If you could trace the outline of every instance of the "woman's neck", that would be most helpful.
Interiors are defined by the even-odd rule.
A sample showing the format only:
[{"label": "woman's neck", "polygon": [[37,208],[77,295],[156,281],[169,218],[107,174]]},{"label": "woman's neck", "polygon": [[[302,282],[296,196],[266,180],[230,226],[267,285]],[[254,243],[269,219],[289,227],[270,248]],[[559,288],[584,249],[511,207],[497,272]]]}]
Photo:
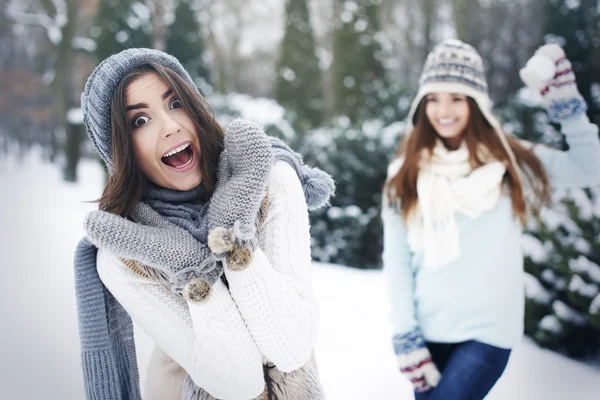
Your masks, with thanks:
[{"label": "woman's neck", "polygon": [[457,150],[460,146],[463,139],[459,136],[455,137],[449,138],[441,138],[441,140],[444,145],[448,150],[453,151]]}]

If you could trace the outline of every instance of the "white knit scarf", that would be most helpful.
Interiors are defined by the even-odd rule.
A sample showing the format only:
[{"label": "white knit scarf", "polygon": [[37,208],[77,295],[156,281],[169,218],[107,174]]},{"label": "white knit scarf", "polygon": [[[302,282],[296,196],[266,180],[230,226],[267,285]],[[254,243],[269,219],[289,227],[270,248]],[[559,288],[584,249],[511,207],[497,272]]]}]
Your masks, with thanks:
[{"label": "white knit scarf", "polygon": [[408,221],[408,242],[413,252],[423,254],[423,266],[430,268],[436,268],[456,260],[461,255],[460,237],[455,214],[459,212],[473,219],[494,208],[497,204],[501,194],[502,181],[507,165],[494,159],[483,146],[478,149],[479,156],[485,164],[473,170],[469,163],[469,152],[465,142],[455,151],[449,151],[439,139],[431,154],[425,150],[419,165],[420,170],[417,180],[418,205]]}]

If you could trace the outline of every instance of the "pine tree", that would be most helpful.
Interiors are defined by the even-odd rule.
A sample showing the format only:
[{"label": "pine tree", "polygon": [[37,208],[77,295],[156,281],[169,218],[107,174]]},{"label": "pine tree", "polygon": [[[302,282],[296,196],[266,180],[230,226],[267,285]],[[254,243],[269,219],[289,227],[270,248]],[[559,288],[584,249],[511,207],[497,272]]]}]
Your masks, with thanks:
[{"label": "pine tree", "polygon": [[191,7],[189,0],[180,0],[175,10],[175,18],[169,27],[167,32],[166,51],[176,57],[190,74],[193,80],[201,78],[207,83],[210,83],[210,71],[204,60],[205,47],[202,26],[199,19],[197,10]]},{"label": "pine tree", "polygon": [[150,19],[150,10],[142,3],[138,1],[126,0],[101,0],[100,7],[92,33],[97,32],[97,47],[95,53],[98,60],[102,60],[124,49],[134,47],[151,47],[152,43],[152,35]]},{"label": "pine tree", "polygon": [[317,126],[321,123],[324,112],[324,104],[321,72],[316,54],[315,41],[309,15],[307,0],[287,0],[285,11],[285,32],[281,45],[275,87],[275,97],[281,105],[285,107],[291,115],[295,128],[301,132]]},{"label": "pine tree", "polygon": [[337,27],[334,33],[332,75],[332,87],[335,103],[333,109],[334,115],[345,115],[355,124],[379,115],[390,100],[390,95],[388,91],[382,59],[381,46],[377,39],[381,36],[377,14],[380,0],[336,0],[340,10],[337,21]]},{"label": "pine tree", "polygon": [[[564,350],[573,357],[583,357],[596,354],[600,349],[600,240],[597,235],[600,230],[600,188],[593,189],[572,189],[556,192],[554,196],[554,208],[543,209],[538,219],[530,227],[526,241],[525,252],[525,271],[529,273],[525,322],[526,333],[543,346]],[[537,290],[532,290],[532,286],[540,285]]]},{"label": "pine tree", "polygon": [[[543,208],[529,219],[523,240],[526,293],[525,318],[525,333],[542,346],[566,352],[573,357],[583,357],[597,353],[600,348],[600,239],[600,187],[586,189],[554,190],[551,206]],[[509,132],[523,139],[552,145],[558,149],[563,148],[563,138],[554,125],[550,124],[543,109],[516,96],[500,113]]]}]

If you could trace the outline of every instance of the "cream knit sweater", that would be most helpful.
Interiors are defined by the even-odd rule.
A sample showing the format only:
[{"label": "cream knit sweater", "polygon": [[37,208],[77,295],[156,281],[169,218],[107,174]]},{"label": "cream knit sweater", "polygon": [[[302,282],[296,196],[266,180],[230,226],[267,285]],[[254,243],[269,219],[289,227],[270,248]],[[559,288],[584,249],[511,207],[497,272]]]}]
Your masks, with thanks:
[{"label": "cream knit sweater", "polygon": [[285,373],[305,365],[315,344],[319,316],[312,288],[309,226],[307,209],[302,188],[296,173],[287,162],[277,161],[271,171],[269,178],[269,208],[260,230],[261,248],[256,251],[249,267],[241,271],[232,271],[225,267],[229,290],[220,281],[215,284],[208,300],[200,303],[188,303],[162,286],[133,272],[122,264],[117,256],[104,249],[98,251],[97,265],[101,280],[134,320],[165,353],[185,369],[197,385],[203,388],[213,396],[222,399],[247,399],[256,397],[264,390],[263,359],[269,360]]}]

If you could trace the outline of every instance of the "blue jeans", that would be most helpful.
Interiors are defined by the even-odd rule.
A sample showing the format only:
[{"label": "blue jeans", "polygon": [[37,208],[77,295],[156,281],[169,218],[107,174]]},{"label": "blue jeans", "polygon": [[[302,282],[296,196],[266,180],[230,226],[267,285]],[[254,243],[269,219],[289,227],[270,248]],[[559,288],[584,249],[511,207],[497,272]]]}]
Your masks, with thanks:
[{"label": "blue jeans", "polygon": [[415,393],[415,400],[481,400],[485,397],[503,373],[508,361],[511,350],[497,347],[472,340],[460,343],[439,343],[427,342],[432,358],[442,375],[439,385],[432,390],[422,393]]}]

